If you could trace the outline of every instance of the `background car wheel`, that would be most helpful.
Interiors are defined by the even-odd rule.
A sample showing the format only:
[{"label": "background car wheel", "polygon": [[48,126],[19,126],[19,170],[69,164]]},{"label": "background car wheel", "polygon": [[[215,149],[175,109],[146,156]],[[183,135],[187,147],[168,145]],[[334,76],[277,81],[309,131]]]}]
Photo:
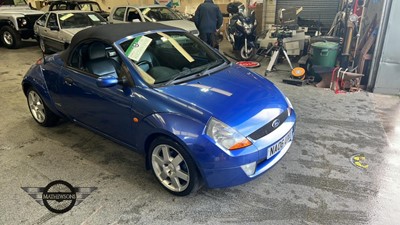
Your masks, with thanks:
[{"label": "background car wheel", "polygon": [[162,186],[172,194],[180,196],[184,196],[197,191],[200,186],[198,171],[190,155],[177,143],[165,137],[161,137],[154,140],[151,145],[149,155],[150,165],[153,173]]},{"label": "background car wheel", "polygon": [[51,53],[50,52],[47,47],[43,39],[44,38],[38,37],[39,45],[43,53],[47,54]]},{"label": "background car wheel", "polygon": [[20,34],[12,28],[8,26],[3,26],[5,27],[1,28],[0,33],[2,43],[8,48],[9,48],[13,49],[18,48],[21,46],[22,42]]},{"label": "background car wheel", "polygon": [[28,90],[27,95],[27,100],[30,111],[32,115],[36,122],[45,127],[52,126],[56,125],[59,119],[60,118],[56,115],[50,110],[48,108],[37,91],[32,88]]}]

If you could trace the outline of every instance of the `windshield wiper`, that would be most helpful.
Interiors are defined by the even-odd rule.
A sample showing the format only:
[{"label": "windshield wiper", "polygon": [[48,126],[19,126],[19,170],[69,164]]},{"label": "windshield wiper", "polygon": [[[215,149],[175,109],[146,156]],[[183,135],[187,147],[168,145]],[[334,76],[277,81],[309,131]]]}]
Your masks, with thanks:
[{"label": "windshield wiper", "polygon": [[[214,67],[218,66],[224,62],[224,60],[223,59],[219,59],[215,61],[205,65],[207,65],[207,67],[206,68],[202,70],[202,72],[198,75],[202,76],[207,75],[205,74],[210,71],[208,70]],[[207,74],[208,75],[209,75],[209,73]]]},{"label": "windshield wiper", "polygon": [[[196,76],[197,77],[203,76],[206,75],[206,74],[210,68],[220,65],[220,64],[225,61],[223,59],[219,59],[215,61],[207,64],[203,66],[197,67],[193,69],[183,70],[185,71],[180,72],[174,76],[167,82],[163,85],[167,86],[171,84],[178,79],[189,76],[193,74],[198,73]],[[200,72],[202,73],[199,73]]]},{"label": "windshield wiper", "polygon": [[169,81],[164,84],[164,86],[167,86],[171,84],[176,80],[180,78],[182,78],[193,74],[197,72],[197,70],[195,71],[192,70],[194,69],[188,69],[183,71],[182,71],[174,75]]}]

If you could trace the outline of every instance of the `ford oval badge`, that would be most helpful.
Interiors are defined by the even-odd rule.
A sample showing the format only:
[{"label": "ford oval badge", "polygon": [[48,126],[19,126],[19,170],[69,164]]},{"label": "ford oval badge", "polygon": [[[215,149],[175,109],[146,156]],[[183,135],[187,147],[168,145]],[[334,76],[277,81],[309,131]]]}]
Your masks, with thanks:
[{"label": "ford oval badge", "polygon": [[280,124],[280,120],[279,119],[275,119],[272,123],[272,127],[275,128],[277,128]]}]

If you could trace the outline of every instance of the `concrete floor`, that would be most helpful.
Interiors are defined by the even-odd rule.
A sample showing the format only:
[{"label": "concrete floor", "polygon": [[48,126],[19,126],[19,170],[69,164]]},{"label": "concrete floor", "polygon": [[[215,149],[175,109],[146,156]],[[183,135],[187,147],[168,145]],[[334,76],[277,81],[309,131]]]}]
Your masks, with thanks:
[{"label": "concrete floor", "polygon": [[[399,224],[400,214],[400,97],[377,95],[365,92],[335,95],[332,91],[308,86],[300,87],[284,84],[280,81],[288,76],[286,72],[273,73],[269,77],[291,100],[297,112],[298,118],[295,141],[287,154],[275,167],[255,181],[239,186],[223,189],[201,189],[197,194],[187,197],[176,197],[163,190],[149,171],[144,170],[144,157],[72,123],[67,122],[53,128],[41,128],[31,117],[19,83],[28,69],[41,55],[38,45],[27,42],[22,49],[10,50],[0,46],[0,185],[1,189],[0,224],[283,224]],[[79,205],[64,214],[53,214],[34,200],[19,187],[43,187],[55,179],[63,179],[78,187],[98,187],[95,191]],[[363,171],[350,163],[350,157],[357,153],[364,153],[370,167]],[[263,75],[264,67],[256,69]],[[223,49],[230,46],[222,45]]]}]

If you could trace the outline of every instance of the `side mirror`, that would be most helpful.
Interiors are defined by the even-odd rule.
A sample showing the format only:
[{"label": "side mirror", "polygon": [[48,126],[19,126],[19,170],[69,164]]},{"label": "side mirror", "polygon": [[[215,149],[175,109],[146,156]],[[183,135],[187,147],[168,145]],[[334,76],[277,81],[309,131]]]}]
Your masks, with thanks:
[{"label": "side mirror", "polygon": [[55,31],[59,31],[59,27],[57,26],[49,26],[50,30]]},{"label": "side mirror", "polygon": [[113,76],[102,76],[98,78],[96,82],[98,87],[105,88],[111,87],[117,85],[119,82],[118,78],[117,78]]}]

